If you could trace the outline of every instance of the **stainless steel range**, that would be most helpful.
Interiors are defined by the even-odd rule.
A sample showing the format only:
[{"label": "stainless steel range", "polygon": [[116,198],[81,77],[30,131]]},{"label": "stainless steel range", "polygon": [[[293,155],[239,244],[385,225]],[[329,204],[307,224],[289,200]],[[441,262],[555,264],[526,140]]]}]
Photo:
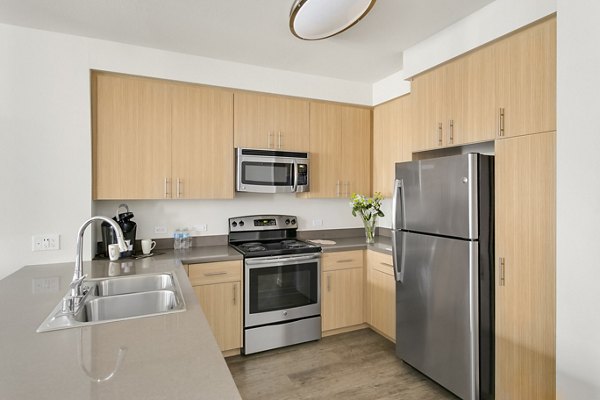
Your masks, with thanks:
[{"label": "stainless steel range", "polygon": [[248,354],[299,343],[321,339],[320,294],[320,261],[321,247],[296,239],[297,226],[297,217],[280,215],[261,215],[229,218],[229,244],[244,256],[244,342],[243,353]]}]

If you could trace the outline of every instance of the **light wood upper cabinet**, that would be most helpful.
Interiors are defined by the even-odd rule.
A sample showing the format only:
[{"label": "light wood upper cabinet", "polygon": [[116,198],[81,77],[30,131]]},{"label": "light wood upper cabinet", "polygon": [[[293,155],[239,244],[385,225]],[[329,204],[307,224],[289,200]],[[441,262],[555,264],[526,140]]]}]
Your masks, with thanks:
[{"label": "light wood upper cabinet", "polygon": [[415,95],[417,106],[417,117],[416,129],[420,132],[419,140],[414,143],[416,149],[431,149],[459,144],[464,133],[464,116],[467,111],[465,102],[466,70],[467,65],[464,60],[458,59],[427,72],[415,78],[413,82],[413,91]]},{"label": "light wood upper cabinet", "polygon": [[329,197],[348,197],[354,192],[364,194],[370,194],[370,147],[371,113],[369,109],[341,105],[330,103],[310,102],[310,155],[311,159],[310,176],[310,192],[305,196],[318,198]]},{"label": "light wood upper cabinet", "polygon": [[456,144],[466,144],[493,140],[496,136],[499,113],[495,100],[495,75],[496,71],[495,60],[495,51],[493,46],[486,46],[465,56],[462,60],[463,66],[462,90],[464,94],[463,99],[463,111],[460,115],[457,132],[454,142]]},{"label": "light wood upper cabinet", "polygon": [[189,84],[174,83],[153,79],[98,72],[92,74],[93,94],[93,131],[94,199],[197,199],[234,198],[234,161],[232,121],[233,117],[233,96],[231,91]]},{"label": "light wood upper cabinet", "polygon": [[494,45],[496,53],[495,58],[497,67],[496,92],[496,99],[498,107],[503,109],[502,123],[499,129],[499,136],[516,136],[526,134],[552,131],[556,130],[556,17],[552,17],[510,36]]},{"label": "light wood upper cabinet", "polygon": [[370,188],[371,164],[370,160],[371,146],[371,110],[364,108],[359,108],[346,106],[342,106],[341,109],[341,164],[340,177],[343,187],[342,187],[345,197],[349,196],[353,193],[358,193],[366,195],[370,194]]},{"label": "light wood upper cabinet", "polygon": [[173,86],[172,162],[173,198],[190,199],[202,198],[207,199],[234,198],[234,162],[233,139],[233,92],[220,89],[181,84]]},{"label": "light wood upper cabinet", "polygon": [[496,399],[555,399],[555,359],[556,283],[555,253],[556,179],[555,132],[550,132],[505,139],[496,141],[495,173],[496,275],[496,325],[495,329],[496,339]]},{"label": "light wood upper cabinet", "polygon": [[556,130],[556,18],[552,17],[458,58],[415,77],[412,83],[412,91],[417,108],[415,114],[417,121],[415,125],[420,140],[414,142],[413,149],[425,150],[492,140],[496,137],[508,137]]},{"label": "light wood upper cabinet", "polygon": [[323,254],[321,262],[322,268],[321,288],[322,316],[322,331],[326,331],[348,327],[364,323],[363,300],[364,280],[363,257],[363,251],[354,251]]},{"label": "light wood upper cabinet", "polygon": [[171,173],[171,95],[169,85],[164,82],[141,78],[109,74],[96,73],[92,74],[93,99],[92,123],[93,141],[93,199],[164,199]]},{"label": "light wood upper cabinet", "polygon": [[380,192],[385,197],[391,197],[393,183],[395,175],[395,162],[411,161],[414,142],[419,140],[412,125],[415,120],[413,113],[414,103],[412,95],[406,95],[375,107],[373,111],[373,173],[372,177],[373,187],[373,192]]},{"label": "light wood upper cabinet", "polygon": [[273,95],[244,92],[235,92],[234,97],[234,143],[235,147],[243,147],[297,151],[309,151],[309,101]]},{"label": "light wood upper cabinet", "polygon": [[237,349],[242,348],[242,286],[241,281],[242,265],[241,261],[226,261],[189,265],[189,277],[196,295],[221,351]]}]

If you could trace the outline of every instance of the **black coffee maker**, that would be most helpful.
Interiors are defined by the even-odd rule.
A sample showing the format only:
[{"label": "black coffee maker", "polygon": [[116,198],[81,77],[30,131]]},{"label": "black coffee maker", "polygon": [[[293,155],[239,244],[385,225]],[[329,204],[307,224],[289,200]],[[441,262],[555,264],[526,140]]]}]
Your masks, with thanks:
[{"label": "black coffee maker", "polygon": [[[113,218],[121,228],[123,232],[124,238],[125,241],[129,241],[129,250],[125,252],[121,252],[121,257],[127,257],[135,254],[134,249],[137,224],[131,220],[135,215],[131,212],[130,212],[127,204],[121,204],[117,209],[116,216]],[[103,222],[101,226],[102,230],[102,238],[103,252],[106,257],[108,257],[108,245],[117,243],[116,237],[116,233],[109,223]],[[118,213],[123,207],[126,211],[123,213]]]}]

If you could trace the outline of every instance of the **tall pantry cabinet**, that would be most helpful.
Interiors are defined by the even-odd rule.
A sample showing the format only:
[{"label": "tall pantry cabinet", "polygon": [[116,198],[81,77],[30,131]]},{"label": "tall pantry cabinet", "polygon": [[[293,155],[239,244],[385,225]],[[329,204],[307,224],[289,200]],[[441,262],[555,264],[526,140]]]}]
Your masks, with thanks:
[{"label": "tall pantry cabinet", "polygon": [[556,303],[555,286],[556,186],[555,182],[556,160],[555,152],[556,132],[548,132],[510,138],[496,141],[495,174],[496,203],[495,207],[496,233],[496,399],[555,399],[555,343]]}]

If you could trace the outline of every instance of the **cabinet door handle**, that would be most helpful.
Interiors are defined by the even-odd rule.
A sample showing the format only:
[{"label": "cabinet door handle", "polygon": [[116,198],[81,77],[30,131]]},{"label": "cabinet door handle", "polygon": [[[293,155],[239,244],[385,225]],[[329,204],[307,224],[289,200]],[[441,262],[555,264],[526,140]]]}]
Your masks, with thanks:
[{"label": "cabinet door handle", "polygon": [[237,284],[234,284],[233,287],[233,305],[236,305],[237,301]]},{"label": "cabinet door handle", "polygon": [[266,147],[271,148],[275,146],[272,146],[272,141],[274,133],[273,132],[269,132],[268,135],[268,146]]},{"label": "cabinet door handle", "polygon": [[346,182],[345,183],[345,197],[348,197],[349,189],[350,182],[348,181]]},{"label": "cabinet door handle", "polygon": [[176,189],[176,197],[179,198],[180,198],[181,192],[181,182],[180,178],[177,178]]},{"label": "cabinet door handle", "polygon": [[453,144],[453,139],[454,121],[451,119],[449,122],[449,143],[452,144]]},{"label": "cabinet door handle", "polygon": [[500,137],[504,137],[505,135],[505,110],[504,108],[500,108],[499,119],[499,133],[498,133]]},{"label": "cabinet door handle", "polygon": [[204,273],[204,276],[211,277],[209,276],[214,276],[225,275],[228,273],[226,272],[223,271],[219,272],[212,272]]},{"label": "cabinet door handle", "polygon": [[281,149],[282,147],[282,133],[280,132],[278,132],[278,148]]},{"label": "cabinet door handle", "polygon": [[330,292],[331,282],[331,276],[329,273],[327,276],[327,291]]},{"label": "cabinet door handle", "polygon": [[443,124],[440,122],[438,125],[438,142],[439,146],[442,146],[443,144]]},{"label": "cabinet door handle", "polygon": [[169,179],[165,177],[164,180],[164,197],[165,199],[169,197],[168,189]]},{"label": "cabinet door handle", "polygon": [[341,181],[337,180],[336,185],[336,196],[339,197],[340,195],[340,182]]},{"label": "cabinet door handle", "polygon": [[505,259],[504,257],[500,257],[499,260],[499,286],[505,286]]}]

